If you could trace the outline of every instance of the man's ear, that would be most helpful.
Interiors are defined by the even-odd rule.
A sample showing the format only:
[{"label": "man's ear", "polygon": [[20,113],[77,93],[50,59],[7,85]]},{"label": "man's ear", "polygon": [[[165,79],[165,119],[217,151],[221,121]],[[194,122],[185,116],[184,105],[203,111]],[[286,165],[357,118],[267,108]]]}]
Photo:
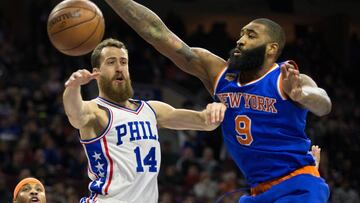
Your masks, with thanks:
[{"label": "man's ear", "polygon": [[267,49],[267,53],[270,55],[277,55],[279,48],[279,47],[278,43],[268,43],[266,49]]}]

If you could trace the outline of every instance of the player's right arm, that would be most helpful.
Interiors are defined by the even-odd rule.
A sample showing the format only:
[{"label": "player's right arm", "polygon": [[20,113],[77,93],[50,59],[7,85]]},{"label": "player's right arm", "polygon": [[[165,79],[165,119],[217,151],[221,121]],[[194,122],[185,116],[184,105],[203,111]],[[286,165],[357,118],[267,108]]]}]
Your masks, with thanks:
[{"label": "player's right arm", "polygon": [[129,26],[130,25],[140,36],[153,46],[161,53],[171,60],[181,69],[186,72],[199,78],[203,83],[210,93],[213,93],[214,81],[222,69],[227,64],[225,60],[206,50],[201,48],[191,48],[173,33],[167,27],[163,22],[156,14],[146,7],[131,0],[105,0]]},{"label": "player's right arm", "polygon": [[225,105],[221,103],[212,103],[208,104],[206,108],[202,111],[197,111],[186,109],[179,109],[175,108],[170,105],[163,102],[157,101],[149,101],[149,105],[153,108],[156,113],[157,119],[157,124],[159,128],[165,128],[177,130],[196,130],[211,131],[215,129],[220,125],[223,120],[226,109]]},{"label": "player's right arm", "polygon": [[88,124],[91,120],[95,118],[95,115],[91,107],[91,103],[87,101],[83,101],[81,94],[81,85],[86,84],[97,77],[99,73],[90,73],[89,71],[82,69],[84,70],[79,70],[73,73],[70,77],[65,83],[65,89],[63,95],[63,101],[65,112],[71,124],[74,128],[81,129]]}]

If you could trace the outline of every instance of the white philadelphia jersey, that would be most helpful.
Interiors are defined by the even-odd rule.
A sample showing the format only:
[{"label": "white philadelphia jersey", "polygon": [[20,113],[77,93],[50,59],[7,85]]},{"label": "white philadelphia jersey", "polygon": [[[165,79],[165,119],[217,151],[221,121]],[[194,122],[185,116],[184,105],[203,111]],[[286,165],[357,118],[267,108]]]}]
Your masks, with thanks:
[{"label": "white philadelphia jersey", "polygon": [[139,104],[137,110],[132,110],[118,105],[100,97],[93,100],[99,105],[107,109],[109,116],[109,122],[107,127],[99,137],[89,140],[79,140],[84,148],[88,161],[88,174],[91,181],[88,187],[91,193],[91,197],[81,199],[80,202],[95,203],[146,203],[158,203],[158,189],[157,178],[160,167],[161,158],[156,116],[154,110],[144,101],[130,100]]}]

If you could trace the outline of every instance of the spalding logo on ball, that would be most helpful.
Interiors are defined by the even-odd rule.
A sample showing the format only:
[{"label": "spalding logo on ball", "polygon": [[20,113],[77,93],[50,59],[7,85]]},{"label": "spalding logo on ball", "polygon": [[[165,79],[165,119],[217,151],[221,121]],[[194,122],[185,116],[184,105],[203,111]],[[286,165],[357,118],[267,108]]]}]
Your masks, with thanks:
[{"label": "spalding logo on ball", "polygon": [[92,2],[88,0],[65,0],[56,5],[48,17],[47,28],[48,35],[51,42],[57,50],[67,55],[76,56],[84,55],[92,51],[103,38],[104,30],[105,26],[103,16],[101,10]]}]

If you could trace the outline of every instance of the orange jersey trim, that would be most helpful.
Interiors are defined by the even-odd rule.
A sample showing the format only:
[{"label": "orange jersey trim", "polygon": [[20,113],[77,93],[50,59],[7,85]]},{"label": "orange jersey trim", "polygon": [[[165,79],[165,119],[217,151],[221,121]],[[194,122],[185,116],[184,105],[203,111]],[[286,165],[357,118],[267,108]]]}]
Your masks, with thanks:
[{"label": "orange jersey trim", "polygon": [[225,65],[219,72],[216,76],[214,80],[213,91],[213,95],[217,94],[216,93],[216,89],[220,78],[223,74],[225,71],[227,67],[227,65]]},{"label": "orange jersey trim", "polygon": [[282,82],[283,77],[281,73],[280,74],[278,80],[279,80],[278,83],[279,93],[283,100],[286,100],[288,98],[286,93],[284,92],[283,87],[283,80]]},{"label": "orange jersey trim", "polygon": [[273,180],[258,184],[256,187],[251,188],[251,195],[254,196],[255,196],[264,192],[268,190],[273,186],[282,182],[295,176],[303,174],[309,174],[317,177],[321,177],[320,176],[319,172],[315,166],[305,166],[303,167],[298,169],[294,171],[289,174],[274,180]]}]

